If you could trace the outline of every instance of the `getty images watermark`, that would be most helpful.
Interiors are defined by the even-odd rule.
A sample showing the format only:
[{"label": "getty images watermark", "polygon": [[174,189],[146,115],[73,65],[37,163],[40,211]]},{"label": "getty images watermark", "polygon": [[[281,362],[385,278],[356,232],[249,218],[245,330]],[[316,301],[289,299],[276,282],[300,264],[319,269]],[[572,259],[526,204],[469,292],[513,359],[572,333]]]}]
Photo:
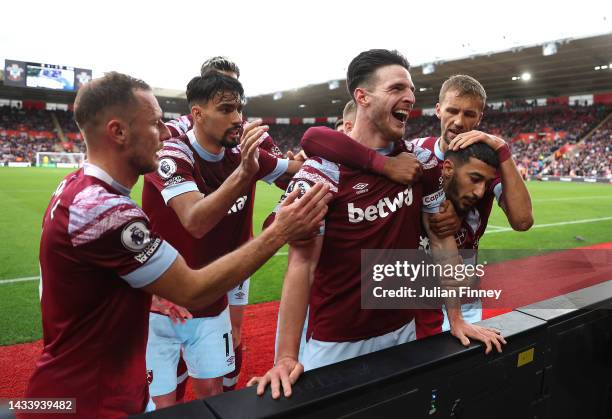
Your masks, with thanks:
[{"label": "getty images watermark", "polygon": [[[444,304],[464,304],[479,301],[483,308],[510,310],[539,302],[549,298],[612,278],[612,250],[575,249],[563,250],[462,250],[458,252],[439,252],[434,255],[425,250],[383,249],[362,250],[361,265],[361,303],[363,309],[430,309],[439,308]],[[567,308],[573,308],[569,302]]]}]

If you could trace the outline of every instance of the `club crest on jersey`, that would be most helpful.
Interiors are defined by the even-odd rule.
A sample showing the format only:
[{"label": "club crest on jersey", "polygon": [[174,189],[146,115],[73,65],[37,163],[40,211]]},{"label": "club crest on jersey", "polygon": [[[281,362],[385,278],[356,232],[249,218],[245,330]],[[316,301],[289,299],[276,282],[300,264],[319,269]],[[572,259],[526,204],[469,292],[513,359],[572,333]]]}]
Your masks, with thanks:
[{"label": "club crest on jersey", "polygon": [[158,174],[164,179],[169,179],[176,172],[177,168],[176,162],[172,159],[168,158],[164,158],[159,161]]},{"label": "club crest on jersey", "polygon": [[122,243],[126,249],[135,252],[140,252],[150,243],[150,233],[144,222],[140,221],[135,221],[125,226],[122,232],[121,237]]}]

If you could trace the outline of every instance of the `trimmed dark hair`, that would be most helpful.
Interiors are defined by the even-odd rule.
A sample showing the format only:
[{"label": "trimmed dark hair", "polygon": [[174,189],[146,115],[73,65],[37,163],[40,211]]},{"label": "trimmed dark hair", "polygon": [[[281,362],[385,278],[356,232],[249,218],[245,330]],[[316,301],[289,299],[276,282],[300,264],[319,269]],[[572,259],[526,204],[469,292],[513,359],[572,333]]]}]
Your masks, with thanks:
[{"label": "trimmed dark hair", "polygon": [[498,170],[500,165],[498,154],[493,149],[486,144],[480,142],[472,144],[466,148],[455,151],[447,150],[445,154],[445,159],[451,159],[454,163],[460,167],[467,163],[471,157],[480,160]]},{"label": "trimmed dark hair", "polygon": [[335,123],[334,128],[337,130],[339,126],[343,125],[343,120],[342,118],[338,118]]},{"label": "trimmed dark hair", "polygon": [[200,75],[203,76],[210,71],[216,70],[217,71],[232,72],[236,73],[238,79],[240,76],[240,71],[238,66],[232,61],[222,56],[216,56],[207,60],[202,64],[201,69]]},{"label": "trimmed dark hair", "polygon": [[97,119],[101,113],[109,108],[116,107],[123,107],[136,104],[137,100],[134,94],[136,90],[151,91],[151,87],[146,82],[118,72],[109,72],[102,77],[94,80],[80,88],[76,96],[74,104],[74,117],[77,124],[81,129],[88,125],[100,123]]},{"label": "trimmed dark hair", "polygon": [[444,82],[439,93],[439,102],[441,103],[448,91],[457,91],[460,96],[467,96],[477,98],[482,101],[483,109],[485,105],[487,97],[486,92],[482,84],[472,77],[468,75],[453,75]]},{"label": "trimmed dark hair", "polygon": [[215,71],[211,71],[204,76],[196,76],[188,83],[186,91],[187,100],[190,107],[199,102],[204,103],[208,102],[215,97],[218,93],[225,92],[236,94],[242,102],[244,98],[244,91],[240,82],[236,79]]},{"label": "trimmed dark hair", "polygon": [[354,100],[354,90],[358,87],[370,82],[373,74],[379,68],[390,65],[399,65],[409,70],[410,66],[408,60],[396,50],[376,49],[372,49],[367,51],[362,52],[353,59],[349,65],[346,80],[349,94]]}]

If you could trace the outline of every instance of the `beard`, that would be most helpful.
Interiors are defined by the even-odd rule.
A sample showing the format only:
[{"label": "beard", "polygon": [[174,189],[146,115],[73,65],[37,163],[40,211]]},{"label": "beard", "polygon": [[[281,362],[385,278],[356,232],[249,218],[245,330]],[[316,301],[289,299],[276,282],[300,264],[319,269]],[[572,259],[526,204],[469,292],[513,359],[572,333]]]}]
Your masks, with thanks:
[{"label": "beard", "polygon": [[461,217],[466,215],[470,209],[470,207],[463,207],[459,198],[458,185],[454,175],[449,181],[445,190],[446,197],[451,201],[454,207],[456,213]]},{"label": "beard", "polygon": [[222,139],[219,141],[220,145],[226,148],[233,148],[237,146],[240,142],[240,140],[242,133],[242,129],[240,129],[240,135],[237,136],[236,139],[230,139],[230,134],[231,136],[232,131],[235,131],[237,127],[233,127],[228,129],[227,129],[223,135]]}]

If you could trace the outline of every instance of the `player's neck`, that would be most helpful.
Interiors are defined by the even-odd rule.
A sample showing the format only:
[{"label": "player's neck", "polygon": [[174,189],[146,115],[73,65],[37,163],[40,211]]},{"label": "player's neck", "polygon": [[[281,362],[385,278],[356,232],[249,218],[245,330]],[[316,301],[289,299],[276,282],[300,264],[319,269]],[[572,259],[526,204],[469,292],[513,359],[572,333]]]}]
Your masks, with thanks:
[{"label": "player's neck", "polygon": [[206,151],[213,154],[218,154],[223,150],[223,146],[213,139],[208,137],[197,124],[193,127],[195,137],[199,145]]},{"label": "player's neck", "polygon": [[387,147],[389,144],[390,140],[383,137],[382,133],[375,128],[374,124],[369,123],[365,120],[356,120],[356,121],[350,135],[354,140],[371,149],[379,149]]},{"label": "player's neck", "polygon": [[102,156],[89,152],[87,162],[98,167],[108,174],[112,179],[128,189],[131,190],[138,180],[139,174],[133,170],[129,164],[126,164],[125,159],[118,158],[110,156]]}]

